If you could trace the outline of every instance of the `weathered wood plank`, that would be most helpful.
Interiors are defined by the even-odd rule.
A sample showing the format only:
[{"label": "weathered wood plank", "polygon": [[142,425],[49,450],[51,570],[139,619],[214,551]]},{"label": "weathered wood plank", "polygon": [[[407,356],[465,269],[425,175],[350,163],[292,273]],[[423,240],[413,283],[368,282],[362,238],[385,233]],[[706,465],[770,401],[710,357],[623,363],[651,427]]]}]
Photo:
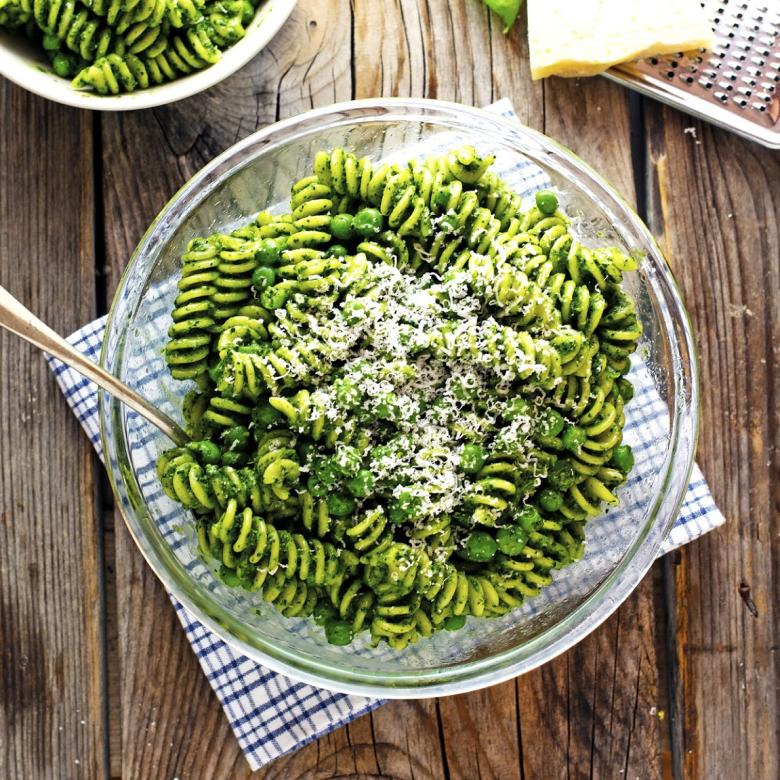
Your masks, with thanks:
[{"label": "weathered wood plank", "polygon": [[354,75],[354,98],[410,96],[434,98],[481,107],[515,92],[523,96],[515,107],[521,122],[539,126],[543,117],[542,86],[530,83],[525,28],[520,22],[505,37],[496,18],[485,6],[472,0],[448,3],[383,0],[382,4],[354,4],[354,43],[357,66]]},{"label": "weathered wood plank", "polygon": [[448,773],[439,737],[440,723],[437,701],[432,699],[413,701],[393,701],[343,728],[336,730],[294,753],[276,760],[255,775],[258,780],[324,780],[331,778],[349,778],[355,780],[442,780],[456,775]]},{"label": "weathered wood plank", "polygon": [[109,748],[109,776],[113,779],[122,777],[121,757],[122,753],[121,664],[119,660],[121,656],[121,650],[119,642],[119,624],[120,618],[117,597],[115,564],[116,560],[115,515],[113,508],[109,507],[103,513],[104,535],[105,582],[105,635],[107,666],[106,683],[107,711],[107,736]]},{"label": "weathered wood plank", "polygon": [[523,776],[520,739],[520,721],[514,681],[510,681],[468,694],[439,699],[439,704],[449,777],[453,779],[464,780],[478,777],[487,780],[521,780]]},{"label": "weathered wood plank", "polygon": [[[628,114],[623,92],[600,81],[544,86],[530,82],[522,24],[505,37],[495,17],[473,0],[445,4],[386,0],[371,5],[303,0],[272,45],[241,72],[203,95],[149,112],[103,118],[108,259],[111,291],[133,248],[166,199],[196,170],[240,137],[271,121],[336,101],[381,95],[422,95],[480,105],[508,95],[522,120],[577,148],[630,198],[634,197],[628,143]],[[653,723],[628,724],[627,708],[652,702],[655,675],[651,618],[643,635],[635,626],[651,608],[648,588],[620,612],[625,625],[617,625],[557,667],[546,667],[546,680],[526,679],[463,697],[423,702],[394,702],[259,772],[265,778],[322,778],[342,776],[473,777],[475,770],[498,777],[533,777],[535,754],[521,765],[519,742],[526,722],[530,741],[539,725],[539,711],[528,706],[532,689],[546,713],[551,692],[560,688],[583,699],[576,718],[561,707],[553,715],[574,741],[566,765],[579,771],[598,720],[605,730],[613,715],[621,730],[597,755],[607,762],[619,754],[624,766],[641,766],[646,778],[656,776],[657,728]],[[122,630],[123,773],[128,777],[169,773],[191,777],[243,777],[248,772],[216,702],[191,653],[161,587],[140,558],[123,528],[117,528],[117,578]],[[614,716],[611,699],[597,699],[599,684],[620,669],[610,689],[619,712]],[[625,653],[629,660],[621,666],[618,653]],[[572,106],[576,119],[564,120]],[[578,674],[567,674],[574,662]]]},{"label": "weathered wood plank", "polygon": [[117,559],[118,601],[122,615],[119,636],[122,653],[122,777],[244,777],[250,772],[209,685],[199,666],[164,590],[149,569],[126,530],[117,531]]},{"label": "weathered wood plank", "polygon": [[[107,774],[104,723],[101,530],[97,514],[95,457],[60,393],[41,353],[3,330],[0,336],[0,515],[0,776],[6,778],[103,778]],[[56,106],[0,79],[0,283],[57,331],[66,334],[89,321],[95,315],[94,216],[90,114]]]},{"label": "weathered wood plank", "polygon": [[579,156],[607,180],[632,206],[636,205],[636,194],[631,153],[631,130],[629,112],[629,94],[627,90],[603,78],[565,79],[552,77],[544,80],[544,132]]},{"label": "weathered wood plank", "polygon": [[647,579],[607,623],[568,652],[537,670],[517,679],[525,778],[567,777],[582,778],[613,778],[617,775],[628,778],[662,778],[659,748],[655,659],[648,647],[648,637],[653,633],[649,583]]},{"label": "weathered wood plank", "polygon": [[[612,778],[622,769],[621,777],[662,778],[657,710],[657,669],[654,641],[655,623],[652,582],[649,574],[631,597],[608,622],[567,653],[517,680],[524,779],[533,780],[549,777]],[[547,79],[544,88],[544,132],[582,157],[606,178],[631,203],[636,202],[630,147],[630,128],[627,92],[603,79]]]},{"label": "weathered wood plank", "polygon": [[[419,95],[484,106],[496,99],[515,81],[520,81],[527,64],[524,29],[517,29],[505,40],[485,8],[473,2],[443,4],[406,2],[354,5],[354,56],[360,66],[355,68],[353,96],[357,99],[379,96]],[[437,729],[445,725],[445,742],[461,743],[472,750],[485,733],[459,718],[460,709],[468,707],[468,698],[442,699],[437,709],[431,701],[411,702],[395,701],[290,756],[279,760],[258,774],[265,778],[340,777],[344,776],[410,778],[470,777],[476,775],[458,774],[461,757],[444,757]],[[541,103],[522,99],[518,112],[525,121],[542,121]],[[485,739],[481,755],[501,761],[500,753],[507,745]],[[509,705],[513,721],[515,717],[513,697],[497,697],[499,706]],[[323,8],[318,15],[331,18],[330,12]],[[540,85],[530,89],[541,96]],[[481,713],[474,711],[479,723]]]},{"label": "weathered wood plank", "polygon": [[[238,139],[282,117],[351,97],[348,84],[345,93],[334,93],[334,67],[349,78],[349,50],[343,46],[344,25],[338,22],[349,9],[349,3],[331,3],[332,14],[323,19],[320,4],[302,2],[282,31],[260,56],[229,80],[202,95],[153,111],[103,117],[104,171],[103,181],[106,209],[107,286],[109,299],[134,248],[153,219],[171,196],[195,172]],[[189,778],[246,777],[250,771],[215,697],[194,656],[162,586],[148,568],[122,523],[116,525],[116,569],[121,651],[122,777],[185,776]]]},{"label": "weathered wood plank", "polygon": [[697,459],[728,522],[726,526],[681,550],[668,564],[669,605],[673,635],[674,756],[676,776],[688,778],[775,778],[780,761],[780,702],[778,698],[778,620],[780,601],[777,572],[780,549],[776,526],[780,511],[780,476],[777,466],[780,414],[777,378],[780,374],[780,232],[780,155],[651,102],[646,105],[650,170],[650,224],[663,243],[690,313],[701,360],[702,425]]}]

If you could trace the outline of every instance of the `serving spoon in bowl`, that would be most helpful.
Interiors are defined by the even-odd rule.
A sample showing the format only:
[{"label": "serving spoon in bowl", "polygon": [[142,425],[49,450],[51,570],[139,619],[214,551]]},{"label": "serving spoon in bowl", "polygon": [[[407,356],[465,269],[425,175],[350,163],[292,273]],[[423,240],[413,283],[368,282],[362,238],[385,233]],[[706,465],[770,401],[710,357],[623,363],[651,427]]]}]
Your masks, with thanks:
[{"label": "serving spoon in bowl", "polygon": [[92,381],[153,424],[179,446],[186,444],[191,439],[178,424],[110,373],[81,353],[36,317],[4,288],[0,285],[0,327],[4,328],[58,359]]}]

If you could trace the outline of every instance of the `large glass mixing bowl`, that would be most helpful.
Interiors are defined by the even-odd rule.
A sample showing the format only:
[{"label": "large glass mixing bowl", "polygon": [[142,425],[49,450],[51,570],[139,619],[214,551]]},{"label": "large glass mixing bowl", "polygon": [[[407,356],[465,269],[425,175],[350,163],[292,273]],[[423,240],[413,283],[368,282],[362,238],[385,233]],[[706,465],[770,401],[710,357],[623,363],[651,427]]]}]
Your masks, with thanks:
[{"label": "large glass mixing bowl", "polygon": [[639,396],[626,407],[625,441],[635,446],[636,466],[627,485],[619,490],[620,505],[587,524],[584,560],[555,573],[555,583],[521,608],[499,619],[469,619],[465,630],[438,633],[398,653],[384,645],[372,649],[365,633],[346,648],[327,644],[323,630],[307,619],[285,619],[258,594],[224,586],[213,573],[214,563],[198,556],[192,517],[163,493],[155,473],[155,459],[172,443],[153,426],[106,394],[101,394],[101,423],[106,461],[119,507],[139,548],[164,585],[188,611],[235,650],[293,678],[333,690],[375,696],[405,698],[451,694],[488,686],[532,669],[572,646],[606,619],[622,603],[646,573],[679,512],[692,468],[698,425],[697,365],[689,322],[672,276],[650,232],[622,198],[584,162],[554,142],[510,119],[472,108],[430,100],[386,99],[348,103],[314,111],[270,126],[238,143],[197,174],[173,197],[142,239],[119,285],[109,318],[102,358],[103,366],[173,417],[180,420],[182,400],[190,385],[170,379],[163,356],[183,250],[193,237],[228,231],[251,220],[262,208],[285,209],[292,183],[309,174],[316,151],[340,147],[396,163],[470,142],[482,153],[496,153],[496,172],[521,170],[536,183],[547,180],[560,190],[562,206],[576,218],[574,228],[589,246],[616,245],[640,257],[639,271],[626,275],[625,287],[634,298],[644,330],[632,374]]}]

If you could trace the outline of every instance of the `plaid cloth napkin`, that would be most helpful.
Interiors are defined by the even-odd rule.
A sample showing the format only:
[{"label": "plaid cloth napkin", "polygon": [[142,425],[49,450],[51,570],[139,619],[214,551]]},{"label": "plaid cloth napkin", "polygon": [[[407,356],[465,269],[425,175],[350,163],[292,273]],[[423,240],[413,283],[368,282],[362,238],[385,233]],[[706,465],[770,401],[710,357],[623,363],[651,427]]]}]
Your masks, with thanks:
[{"label": "plaid cloth napkin", "polygon": [[[385,700],[335,693],[291,680],[233,651],[220,639],[188,614],[182,606],[172,598],[177,613],[189,640],[208,679],[216,693],[251,767],[255,770],[284,754],[300,747],[382,704]],[[678,520],[661,548],[663,554],[696,538],[722,524],[724,518],[716,507],[700,470],[695,465],[692,477]],[[96,385],[47,354],[47,359],[66,398],[102,460],[103,456],[99,430]],[[640,378],[632,407],[636,413],[625,429],[650,425],[666,410],[650,382],[643,385]],[[106,321],[104,317],[82,328],[67,339],[71,344],[97,362],[100,354]],[[548,185],[546,177],[538,167],[530,163],[522,164],[515,172],[525,187],[514,185],[525,197]],[[514,118],[515,114],[508,99],[489,106],[489,110]]]}]

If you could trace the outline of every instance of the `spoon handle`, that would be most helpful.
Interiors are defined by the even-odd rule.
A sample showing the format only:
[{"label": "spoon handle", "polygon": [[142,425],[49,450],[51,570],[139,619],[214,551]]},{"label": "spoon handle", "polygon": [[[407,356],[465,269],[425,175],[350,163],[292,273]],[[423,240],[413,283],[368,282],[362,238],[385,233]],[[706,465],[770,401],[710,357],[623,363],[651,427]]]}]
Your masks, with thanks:
[{"label": "spoon handle", "polygon": [[65,363],[150,421],[177,444],[181,446],[191,440],[179,425],[118,379],[77,350],[36,317],[0,285],[0,326],[29,342]]}]

